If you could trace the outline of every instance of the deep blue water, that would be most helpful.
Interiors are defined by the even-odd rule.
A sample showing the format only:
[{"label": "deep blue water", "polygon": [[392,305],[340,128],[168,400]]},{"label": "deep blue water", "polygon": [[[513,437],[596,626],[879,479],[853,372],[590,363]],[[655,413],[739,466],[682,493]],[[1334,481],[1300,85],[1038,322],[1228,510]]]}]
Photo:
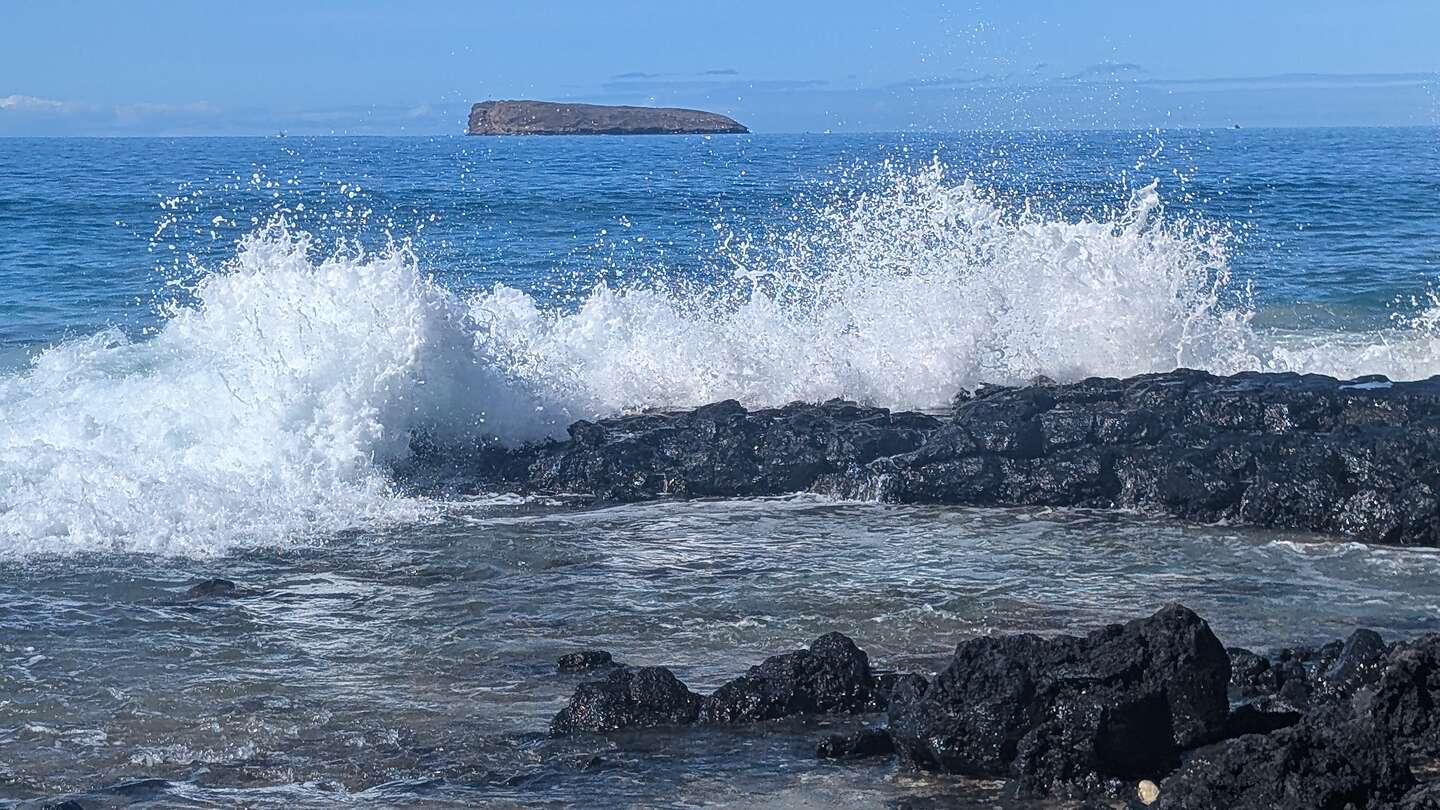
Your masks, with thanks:
[{"label": "deep blue water", "polygon": [[716,138],[352,138],[0,139],[0,343],[46,342],[111,324],[134,329],[154,321],[151,305],[168,271],[195,258],[213,268],[234,251],[234,241],[283,207],[294,222],[317,233],[383,242],[387,235],[413,240],[426,268],[460,289],[499,282],[544,294],[583,292],[593,281],[660,267],[675,275],[712,275],[717,269],[718,226],[755,233],[808,216],[800,200],[822,202],[865,185],[884,160],[904,169],[923,166],[938,157],[956,179],[969,177],[1021,204],[1026,200],[1072,217],[1124,205],[1130,188],[1156,178],[1167,209],[1223,225],[1232,232],[1231,266],[1238,282],[1253,282],[1261,307],[1300,311],[1280,321],[1304,326],[1308,318],[1358,325],[1384,322],[1393,301],[1423,294],[1435,284],[1440,262],[1440,129],[1416,128],[898,135],[762,135]]}]

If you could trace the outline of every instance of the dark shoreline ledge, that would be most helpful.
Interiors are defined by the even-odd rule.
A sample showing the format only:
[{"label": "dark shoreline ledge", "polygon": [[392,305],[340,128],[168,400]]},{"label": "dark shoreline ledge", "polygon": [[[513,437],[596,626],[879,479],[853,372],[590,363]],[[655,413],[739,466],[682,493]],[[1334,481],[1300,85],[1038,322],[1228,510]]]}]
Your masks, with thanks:
[{"label": "dark shoreline ledge", "polygon": [[884,502],[986,506],[1035,506],[1134,509],[1165,514],[1184,521],[1305,530],[1375,543],[1440,546],[1440,379],[1393,383],[1380,376],[1343,381],[1320,375],[1246,373],[1225,377],[1185,369],[1124,379],[1094,378],[1067,385],[1042,380],[1024,387],[988,387],[961,393],[948,413],[897,412],[840,401],[750,410],[731,400],[686,411],[645,413],[571,425],[568,440],[533,444],[515,450],[481,449],[459,462],[465,480],[492,489],[539,494],[582,494],[598,502],[629,502],[678,497],[757,497],[809,491]]}]

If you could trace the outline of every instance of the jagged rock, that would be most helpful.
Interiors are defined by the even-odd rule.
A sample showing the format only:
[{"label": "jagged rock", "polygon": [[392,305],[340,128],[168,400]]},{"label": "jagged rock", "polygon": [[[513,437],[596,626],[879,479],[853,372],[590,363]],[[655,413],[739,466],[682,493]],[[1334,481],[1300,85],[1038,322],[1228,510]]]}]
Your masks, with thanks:
[{"label": "jagged rock", "polygon": [[1430,757],[1440,756],[1440,673],[1440,635],[1428,635],[1408,645],[1400,646],[1385,659],[1382,671],[1373,687],[1357,697],[1357,709],[1372,719],[1406,750]]},{"label": "jagged rock", "polygon": [[1321,675],[1326,691],[1342,698],[1347,698],[1359,688],[1370,684],[1378,680],[1383,670],[1383,661],[1389,650],[1379,634],[1370,629],[1358,629],[1346,640],[1338,655],[1328,665]]},{"label": "jagged rock", "polygon": [[887,672],[874,674],[870,705],[866,706],[867,711],[885,712],[893,704],[910,700],[922,693],[928,684],[928,680],[924,676],[914,673],[903,673]]},{"label": "jagged rock", "polygon": [[821,741],[817,747],[817,757],[823,759],[862,758],[893,755],[895,751],[894,743],[888,731],[881,729],[867,728],[849,735],[840,734],[832,735]]},{"label": "jagged rock", "polygon": [[469,117],[467,135],[586,135],[609,134],[743,134],[749,132],[745,127],[727,116],[703,111],[677,108],[622,106],[515,100],[491,101],[474,104]]},{"label": "jagged rock", "polygon": [[[898,753],[909,765],[978,777],[1006,778],[1012,795],[1121,800],[1127,808],[1143,806],[1135,785],[1161,779],[1153,807],[1186,810],[1215,807],[1344,810],[1440,810],[1440,790],[1418,784],[1406,760],[1433,762],[1440,752],[1440,634],[1388,647],[1373,631],[1357,630],[1343,642],[1281,650],[1272,661],[1240,648],[1225,650],[1202,619],[1174,604],[1145,619],[1103,628],[1083,637],[1019,635],[978,638],[960,644],[948,664],[932,681],[916,674],[871,673],[867,655],[840,633],[822,635],[810,648],[768,658],[706,699],[693,694],[665,668],[615,669],[606,679],[584,683],[551,724],[554,735],[666,725],[749,722],[810,713],[858,713],[888,704],[889,728],[833,735],[817,745],[817,757],[843,759]],[[1227,690],[1249,694],[1230,711]]]},{"label": "jagged rock", "polygon": [[1358,690],[1377,682],[1384,667],[1389,648],[1378,634],[1369,629],[1357,629],[1344,641],[1333,641],[1318,647],[1295,647],[1281,650],[1273,661],[1239,648],[1230,650],[1232,665],[1232,685],[1243,698],[1264,697],[1280,711],[1301,711],[1317,705],[1345,704]]},{"label": "jagged rock", "polygon": [[700,715],[702,723],[738,723],[780,718],[800,714],[849,714],[864,711],[871,700],[872,682],[867,655],[846,636],[832,632],[818,638],[808,649],[770,657],[744,675],[723,685],[705,700]]},{"label": "jagged rock", "polygon": [[1295,725],[1302,719],[1302,711],[1281,702],[1271,703],[1262,702],[1243,704],[1234,708],[1227,719],[1224,736],[1230,738],[1251,734],[1264,734]]},{"label": "jagged rock", "polygon": [[1372,726],[1358,723],[1323,725],[1308,722],[1269,734],[1244,736],[1193,752],[1181,768],[1161,782],[1159,800],[1152,806],[1159,810],[1366,810],[1392,807],[1416,782],[1405,762]]},{"label": "jagged rock", "polygon": [[592,492],[599,500],[630,501],[669,496],[708,497],[778,494],[806,490],[822,475],[838,473],[852,465],[915,449],[939,420],[916,414],[890,415],[886,412],[837,401],[818,406],[796,404],[779,409],[749,413],[735,401],[725,401],[680,414],[648,414],[594,423],[578,422],[570,427],[571,443],[551,446],[530,464],[528,487],[543,491]]},{"label": "jagged rock", "polygon": [[557,714],[551,724],[551,735],[559,736],[581,732],[601,732],[625,729],[688,724],[696,721],[702,698],[692,692],[667,669],[662,667],[646,667],[632,670],[616,669],[605,680],[581,683],[568,705]]},{"label": "jagged rock", "polygon": [[1103,628],[1084,637],[1019,635],[979,638],[960,644],[950,663],[918,697],[891,706],[889,728],[903,759],[922,768],[973,776],[1013,778],[1021,795],[1115,793],[1121,779],[1158,778],[1177,766],[1180,752],[1222,737],[1228,715],[1229,656],[1203,620],[1182,606],[1169,606],[1148,618]]},{"label": "jagged rock", "polygon": [[614,666],[612,654],[603,650],[583,650],[560,656],[557,660],[557,671],[564,673],[572,673],[587,672]]},{"label": "jagged rock", "polygon": [[1231,661],[1231,686],[1237,689],[1242,696],[1273,695],[1278,689],[1275,674],[1268,659],[1246,649],[1236,647],[1228,650]]},{"label": "jagged rock", "polygon": [[1398,803],[1397,810],[1440,810],[1440,782],[1434,782],[1417,786],[1405,795]]},{"label": "jagged rock", "polygon": [[554,493],[586,492],[601,501],[632,501],[663,497],[762,496],[809,490],[890,501],[1003,506],[1036,505],[1159,510],[1187,520],[1292,528],[1350,536],[1369,542],[1440,545],[1440,467],[1430,462],[1440,455],[1440,380],[1360,385],[1318,375],[1245,373],[1229,377],[1181,370],[1120,380],[1095,378],[1067,385],[982,388],[941,417],[834,402],[750,411],[731,401],[683,412],[650,413],[571,425],[569,441],[541,443],[510,451],[485,450],[471,457],[471,476],[484,486]]}]

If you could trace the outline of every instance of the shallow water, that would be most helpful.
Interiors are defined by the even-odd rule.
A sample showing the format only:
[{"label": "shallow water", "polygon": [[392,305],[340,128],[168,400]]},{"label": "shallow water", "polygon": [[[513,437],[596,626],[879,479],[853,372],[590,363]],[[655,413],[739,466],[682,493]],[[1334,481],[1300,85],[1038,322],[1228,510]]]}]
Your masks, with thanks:
[{"label": "shallow water", "polygon": [[[1178,600],[1205,615],[1225,642],[1259,647],[1328,640],[1365,625],[1395,639],[1440,629],[1440,554],[1321,542],[1309,536],[1174,525],[1134,515],[1061,511],[933,509],[796,498],[575,509],[544,502],[486,502],[456,508],[432,522],[376,534],[339,535],[304,549],[242,552],[211,559],[118,555],[28,559],[0,567],[4,777],[0,795],[14,798],[88,791],[142,777],[169,781],[143,788],[148,806],[241,801],[248,806],[483,802],[566,805],[603,797],[618,804],[820,806],[837,800],[865,807],[909,797],[985,795],[984,785],[898,773],[885,763],[841,766],[814,762],[813,747],[829,721],[788,722],[730,731],[660,732],[549,742],[543,732],[580,677],[554,673],[555,657],[581,647],[602,647],[629,664],[665,664],[694,689],[707,691],[769,654],[793,649],[832,629],[852,635],[879,667],[932,671],[957,641],[983,632],[1079,632]],[[234,600],[178,601],[185,587],[211,575],[227,577],[261,592]]]}]

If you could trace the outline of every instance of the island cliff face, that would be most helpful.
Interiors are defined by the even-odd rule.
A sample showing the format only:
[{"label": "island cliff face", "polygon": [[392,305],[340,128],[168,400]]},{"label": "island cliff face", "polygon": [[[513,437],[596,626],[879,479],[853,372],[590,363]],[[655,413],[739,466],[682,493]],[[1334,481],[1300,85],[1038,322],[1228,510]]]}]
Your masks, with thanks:
[{"label": "island cliff face", "polygon": [[493,100],[474,104],[469,117],[467,135],[589,135],[612,134],[746,134],[748,129],[727,116],[708,112],[678,108],[618,106],[510,100]]}]

